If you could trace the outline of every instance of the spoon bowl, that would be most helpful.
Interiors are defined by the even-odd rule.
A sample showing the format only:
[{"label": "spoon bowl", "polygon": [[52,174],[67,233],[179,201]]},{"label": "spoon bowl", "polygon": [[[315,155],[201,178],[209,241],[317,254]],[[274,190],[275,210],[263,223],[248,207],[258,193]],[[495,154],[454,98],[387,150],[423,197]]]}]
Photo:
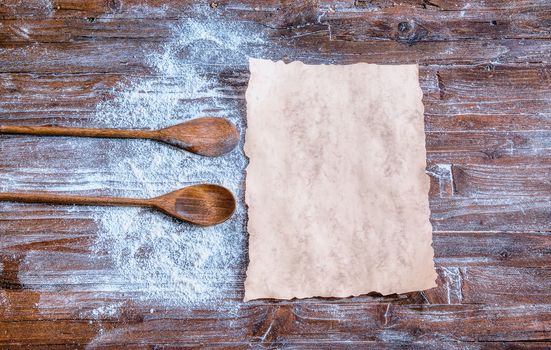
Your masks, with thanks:
[{"label": "spoon bowl", "polygon": [[219,224],[225,221],[232,216],[236,208],[235,199],[232,193],[224,187],[212,184],[200,184],[196,185],[192,185],[156,198],[152,199],[153,206],[169,215],[188,222],[204,226]]},{"label": "spoon bowl", "polygon": [[197,154],[213,157],[222,155],[229,152],[236,147],[239,141],[239,134],[235,126],[226,119],[217,117],[201,117],[183,123],[159,130],[158,135],[155,139],[161,141]]}]

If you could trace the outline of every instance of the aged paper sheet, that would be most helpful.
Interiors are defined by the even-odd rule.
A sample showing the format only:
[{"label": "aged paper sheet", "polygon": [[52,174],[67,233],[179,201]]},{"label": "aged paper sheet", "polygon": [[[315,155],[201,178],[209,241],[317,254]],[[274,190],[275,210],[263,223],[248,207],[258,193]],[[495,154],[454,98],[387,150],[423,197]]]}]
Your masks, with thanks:
[{"label": "aged paper sheet", "polygon": [[432,236],[428,199],[429,179],[425,172],[426,160],[422,95],[418,80],[418,67],[414,65],[378,65],[361,63],[352,65],[306,65],[300,62],[285,63],[250,59],[251,75],[247,91],[247,124],[245,151],[250,160],[246,180],[246,201],[248,205],[249,263],[245,285],[245,300],[264,298],[286,299],[319,296],[343,297],[376,291],[383,294],[402,293],[435,287],[436,275],[433,262]]}]

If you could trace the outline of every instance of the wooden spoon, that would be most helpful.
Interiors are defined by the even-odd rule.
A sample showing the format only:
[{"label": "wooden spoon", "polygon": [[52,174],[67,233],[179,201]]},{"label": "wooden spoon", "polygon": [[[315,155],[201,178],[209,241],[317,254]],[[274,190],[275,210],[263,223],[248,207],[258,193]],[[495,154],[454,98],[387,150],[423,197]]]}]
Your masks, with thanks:
[{"label": "wooden spoon", "polygon": [[163,142],[183,149],[196,154],[213,157],[222,155],[232,150],[239,143],[239,134],[235,126],[226,119],[217,117],[204,117],[194,119],[174,126],[157,130],[134,130],[112,129],[74,128],[43,126],[38,127],[30,126],[0,126],[0,133],[7,134],[21,134],[51,136],[101,137],[106,138],[125,138],[150,139]]},{"label": "wooden spoon", "polygon": [[41,203],[75,205],[127,206],[135,206],[155,208],[175,218],[199,225],[205,226],[219,224],[230,218],[236,207],[234,196],[229,190],[221,186],[212,184],[200,184],[189,186],[162,196],[148,199],[119,198],[103,197],[73,196],[46,194],[0,193],[0,201],[24,202],[29,203]]}]

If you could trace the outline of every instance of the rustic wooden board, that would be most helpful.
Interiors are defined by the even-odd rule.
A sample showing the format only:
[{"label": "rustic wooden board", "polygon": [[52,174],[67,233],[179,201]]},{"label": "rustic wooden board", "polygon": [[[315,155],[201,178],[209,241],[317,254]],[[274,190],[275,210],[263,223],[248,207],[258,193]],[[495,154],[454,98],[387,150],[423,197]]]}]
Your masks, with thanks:
[{"label": "rustic wooden board", "polygon": [[[212,10],[231,20],[256,22],[269,40],[263,57],[319,63],[419,63],[425,105],[428,172],[431,176],[430,199],[439,287],[427,291],[383,297],[375,294],[345,299],[313,299],[277,302],[266,300],[242,304],[244,265],[233,266],[231,279],[236,281],[225,297],[227,302],[216,307],[173,307],[138,302],[136,294],[115,291],[127,282],[112,272],[108,255],[89,251],[97,234],[94,208],[30,205],[0,206],[0,348],[36,346],[55,348],[78,347],[113,347],[190,346],[216,348],[272,347],[315,348],[364,348],[475,349],[498,348],[541,349],[551,347],[551,39],[551,4],[547,0],[498,1],[377,1],[297,1],[293,2],[238,0],[209,2]],[[94,126],[96,104],[113,99],[113,88],[129,79],[155,75],[143,61],[143,53],[158,50],[170,37],[172,27],[183,17],[197,15],[190,1],[160,0],[27,1],[5,0],[0,5],[0,124]],[[118,140],[83,140],[76,149],[67,139],[40,139],[24,136],[0,136],[0,185],[26,190],[42,190],[50,187],[71,189],[72,194],[113,194],[140,195],[140,183],[104,166],[110,152],[123,146]],[[216,91],[222,99],[243,101],[248,75],[246,65],[236,63],[221,73],[204,62],[195,62],[226,86]],[[110,304],[118,304],[118,312],[93,315],[94,310]],[[93,184],[83,180],[91,167],[101,174]],[[153,95],[162,93],[153,86],[147,93]],[[75,156],[85,152],[86,156],[74,162]]]}]

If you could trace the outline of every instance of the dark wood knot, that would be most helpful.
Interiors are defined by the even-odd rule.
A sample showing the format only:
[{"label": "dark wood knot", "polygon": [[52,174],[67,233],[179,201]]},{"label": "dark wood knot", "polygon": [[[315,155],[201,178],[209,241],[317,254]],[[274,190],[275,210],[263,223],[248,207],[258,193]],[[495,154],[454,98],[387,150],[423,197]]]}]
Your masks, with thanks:
[{"label": "dark wood knot", "polygon": [[502,250],[504,251],[499,252],[499,259],[502,260],[508,260],[510,257],[510,253],[506,250]]},{"label": "dark wood knot", "polygon": [[355,0],[354,2],[354,6],[357,7],[367,7],[371,2],[371,0]]},{"label": "dark wood knot", "polygon": [[112,13],[117,13],[121,11],[122,5],[120,0],[105,0],[105,7]]},{"label": "dark wood knot", "polygon": [[397,27],[396,40],[401,43],[411,46],[424,39],[428,34],[428,30],[424,27],[414,21],[403,21],[398,23]]},{"label": "dark wood knot", "polygon": [[407,32],[411,30],[411,26],[409,22],[400,22],[398,25],[398,31],[401,33]]}]

